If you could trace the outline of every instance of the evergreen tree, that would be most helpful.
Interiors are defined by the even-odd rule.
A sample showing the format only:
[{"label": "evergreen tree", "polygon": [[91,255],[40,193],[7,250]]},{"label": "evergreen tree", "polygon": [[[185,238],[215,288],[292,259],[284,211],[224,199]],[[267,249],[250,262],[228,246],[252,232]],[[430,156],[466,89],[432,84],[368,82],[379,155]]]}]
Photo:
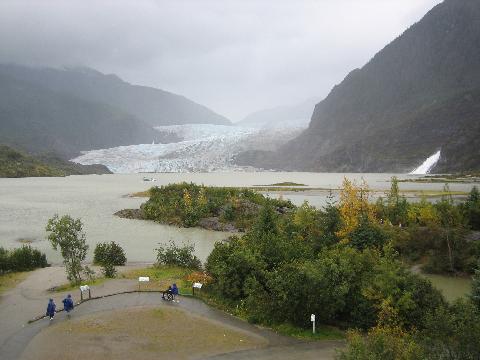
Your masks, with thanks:
[{"label": "evergreen tree", "polygon": [[480,230],[480,193],[477,187],[475,185],[471,191],[464,205],[463,206],[463,210],[464,216],[469,225],[472,230]]}]

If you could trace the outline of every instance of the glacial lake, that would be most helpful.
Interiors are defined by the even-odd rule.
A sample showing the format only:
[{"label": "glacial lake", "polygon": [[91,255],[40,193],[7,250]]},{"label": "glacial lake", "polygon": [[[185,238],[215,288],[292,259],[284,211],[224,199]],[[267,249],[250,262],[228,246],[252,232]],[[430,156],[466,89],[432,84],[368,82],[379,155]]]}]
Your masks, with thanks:
[{"label": "glacial lake", "polygon": [[[131,193],[145,190],[153,186],[185,181],[214,186],[243,186],[266,185],[287,181],[301,183],[313,188],[335,189],[340,187],[345,176],[358,182],[363,178],[372,189],[380,193],[389,189],[391,174],[343,174],[321,173],[269,172],[218,172],[212,173],[115,174],[105,175],[70,176],[63,178],[42,178],[0,179],[0,246],[11,248],[21,246],[22,242],[30,242],[35,247],[46,253],[49,262],[56,264],[62,262],[59,253],[52,250],[46,239],[45,227],[48,219],[57,213],[61,215],[68,214],[83,221],[89,247],[88,261],[92,259],[93,248],[97,242],[116,241],[125,249],[129,262],[153,262],[155,258],[155,248],[161,243],[172,241],[178,244],[189,243],[195,245],[197,255],[204,261],[217,241],[227,238],[231,234],[194,228],[186,229],[163,225],[148,221],[122,219],[113,215],[116,211],[127,208],[138,208],[146,199],[127,197]],[[323,206],[329,191],[319,191],[274,193],[269,196],[282,196],[291,200],[296,204],[300,204],[305,200],[316,206]],[[400,183],[400,190],[442,190],[443,183]],[[474,184],[453,183],[449,185],[452,191],[469,191]],[[143,181],[144,177],[155,178],[156,182]],[[416,177],[398,174],[399,178]]]}]

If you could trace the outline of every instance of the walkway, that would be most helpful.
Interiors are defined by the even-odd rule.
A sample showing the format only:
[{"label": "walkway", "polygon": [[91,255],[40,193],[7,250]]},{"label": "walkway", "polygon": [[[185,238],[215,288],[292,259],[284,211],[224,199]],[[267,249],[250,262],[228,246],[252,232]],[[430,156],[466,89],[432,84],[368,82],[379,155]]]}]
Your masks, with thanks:
[{"label": "walkway", "polygon": [[[180,303],[173,303],[162,301],[160,293],[133,293],[129,294],[123,294],[86,302],[77,307],[72,316],[77,317],[98,312],[141,306],[169,306],[178,307],[196,315],[199,315],[218,322],[225,326],[251,334],[262,337],[267,340],[269,345],[265,348],[228,353],[213,357],[215,359],[246,359],[250,358],[261,359],[333,359],[336,347],[341,347],[344,342],[338,341],[306,342],[279,335],[269,330],[259,328],[208,306],[201,301],[194,298],[181,297]],[[25,347],[39,332],[50,324],[49,320],[43,319],[31,324],[26,324],[27,320],[45,312],[45,300],[48,296],[42,291],[36,290],[28,287],[35,287],[31,281],[45,276],[35,272],[27,280],[11,291],[0,301],[0,315],[2,319],[0,327],[0,351],[2,360],[18,359]],[[107,283],[95,289],[94,296],[110,294],[120,290],[134,290],[137,282],[129,280],[115,280]],[[66,314],[60,311],[54,319],[54,324],[65,319]],[[51,279],[59,275],[55,269],[50,269]],[[56,299],[57,304],[61,304],[61,298],[65,295],[61,293]]]}]

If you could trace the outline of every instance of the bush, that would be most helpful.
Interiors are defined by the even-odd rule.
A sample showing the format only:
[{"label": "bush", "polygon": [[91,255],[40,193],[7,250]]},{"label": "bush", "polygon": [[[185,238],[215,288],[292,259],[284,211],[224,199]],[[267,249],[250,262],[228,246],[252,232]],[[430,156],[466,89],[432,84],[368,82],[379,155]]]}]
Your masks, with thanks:
[{"label": "bush", "polygon": [[420,346],[411,334],[405,332],[401,329],[397,327],[376,327],[369,332],[367,337],[363,337],[361,333],[354,331],[349,332],[348,337],[348,344],[346,349],[340,352],[336,359],[341,360],[422,360],[426,359],[425,354]]},{"label": "bush", "polygon": [[101,265],[107,263],[111,264],[115,266],[124,266],[127,260],[123,248],[119,245],[113,241],[109,243],[101,243],[97,244],[94,252],[94,256],[93,263]]},{"label": "bush", "polygon": [[28,245],[24,245],[20,248],[17,248],[13,250],[9,251],[3,248],[0,248],[0,273],[5,273],[11,271],[28,271],[33,270],[37,268],[42,268],[48,266],[46,255]]},{"label": "bush", "polygon": [[94,251],[94,263],[102,266],[104,274],[107,278],[112,278],[116,276],[116,271],[115,266],[124,266],[127,260],[123,248],[119,245],[112,241],[113,242],[107,243],[98,243]]},{"label": "bush", "polygon": [[350,245],[360,250],[363,250],[369,248],[374,248],[381,249],[385,244],[387,240],[386,234],[382,230],[379,226],[369,221],[368,217],[361,217],[357,226],[348,236],[350,240]]},{"label": "bush", "polygon": [[479,359],[480,353],[480,311],[470,302],[459,300],[451,306],[444,306],[439,308],[428,316],[425,329],[421,334],[421,341],[428,354],[428,359],[460,359],[470,360]]},{"label": "bush", "polygon": [[194,245],[185,245],[181,247],[176,245],[172,240],[169,245],[162,244],[156,249],[157,253],[157,265],[176,266],[197,270],[197,269],[201,269],[202,265],[200,260],[194,254]]},{"label": "bush", "polygon": [[2,247],[0,247],[0,273],[4,273],[9,271],[11,270],[10,265],[10,260],[8,251]]}]

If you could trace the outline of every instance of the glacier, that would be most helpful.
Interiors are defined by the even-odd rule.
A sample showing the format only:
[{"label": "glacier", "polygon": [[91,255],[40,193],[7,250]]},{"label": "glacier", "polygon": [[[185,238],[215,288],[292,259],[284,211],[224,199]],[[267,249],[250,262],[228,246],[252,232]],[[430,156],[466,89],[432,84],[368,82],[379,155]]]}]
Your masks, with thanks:
[{"label": "glacier", "polygon": [[82,152],[82,154],[71,161],[85,165],[96,164],[102,164],[108,167],[113,173],[129,173],[152,172],[156,173],[169,172],[209,172],[233,170],[242,171],[250,169],[233,164],[233,157],[240,152],[251,148],[268,150],[275,149],[281,143],[289,140],[294,137],[299,129],[294,130],[281,127],[267,130],[250,127],[204,124],[190,124],[185,125],[157,126],[155,130],[176,135],[182,140],[174,143],[160,144],[142,144],[87,151]]},{"label": "glacier", "polygon": [[430,172],[438,162],[440,160],[441,154],[441,150],[438,150],[437,152],[429,157],[418,167],[408,174],[415,175],[424,175],[430,173]]}]

